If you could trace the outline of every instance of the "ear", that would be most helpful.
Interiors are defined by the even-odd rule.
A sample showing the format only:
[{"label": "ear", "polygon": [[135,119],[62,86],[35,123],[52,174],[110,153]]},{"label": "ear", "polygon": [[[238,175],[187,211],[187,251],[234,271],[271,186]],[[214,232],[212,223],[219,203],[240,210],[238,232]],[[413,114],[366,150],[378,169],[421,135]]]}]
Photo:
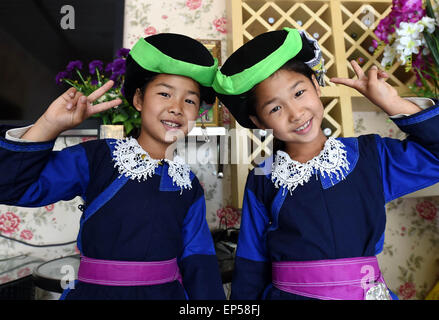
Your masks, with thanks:
[{"label": "ear", "polygon": [[264,129],[264,130],[266,129],[264,125],[261,123],[257,117],[253,115],[249,115],[250,120],[254,123],[256,127],[260,129]]},{"label": "ear", "polygon": [[321,97],[321,89],[319,84],[314,74],[312,76],[312,81],[313,83],[319,98]]},{"label": "ear", "polygon": [[133,105],[137,111],[141,112],[143,106],[143,102],[142,95],[139,88],[137,88],[135,94],[133,98]]}]

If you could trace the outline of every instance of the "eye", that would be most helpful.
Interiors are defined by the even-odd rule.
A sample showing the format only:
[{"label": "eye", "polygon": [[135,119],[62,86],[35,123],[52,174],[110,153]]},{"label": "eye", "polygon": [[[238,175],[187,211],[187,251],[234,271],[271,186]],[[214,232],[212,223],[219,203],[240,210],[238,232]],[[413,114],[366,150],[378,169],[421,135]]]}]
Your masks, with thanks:
[{"label": "eye", "polygon": [[271,109],[269,113],[272,114],[270,113],[274,113],[278,111],[278,109],[279,111],[281,107],[280,106],[276,106],[272,109]]},{"label": "eye", "polygon": [[170,95],[168,93],[164,92],[159,92],[158,94],[164,97],[170,97]]},{"label": "eye", "polygon": [[185,102],[191,104],[196,105],[196,102],[190,99],[185,99]]},{"label": "eye", "polygon": [[296,92],[295,96],[298,97],[302,95],[305,91],[306,90],[298,90],[300,91]]}]

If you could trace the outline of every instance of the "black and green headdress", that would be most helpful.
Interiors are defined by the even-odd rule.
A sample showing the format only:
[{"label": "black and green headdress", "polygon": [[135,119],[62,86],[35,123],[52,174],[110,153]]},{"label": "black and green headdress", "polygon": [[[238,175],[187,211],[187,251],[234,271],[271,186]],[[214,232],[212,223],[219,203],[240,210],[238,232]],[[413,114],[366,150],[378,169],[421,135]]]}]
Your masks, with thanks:
[{"label": "black and green headdress", "polygon": [[189,77],[200,84],[201,94],[201,100],[208,104],[212,104],[215,99],[215,93],[211,87],[218,68],[218,62],[204,45],[194,39],[183,35],[170,33],[162,33],[139,39],[130,51],[126,61],[126,68],[125,79],[123,87],[123,94],[130,104],[133,104],[133,98],[137,88],[142,88],[149,79],[158,74],[162,73],[179,75]]},{"label": "black and green headdress", "polygon": [[313,70],[320,85],[324,87],[324,73],[325,75],[324,62],[319,45],[316,40],[312,38],[304,31],[288,28],[282,30],[272,31],[261,34],[245,44],[232,54],[217,73],[213,83],[213,87],[222,103],[226,106],[241,126],[248,128],[256,128],[249,116],[248,93],[254,86],[266,79],[274,73],[287,62],[292,59],[296,59],[302,61]]}]

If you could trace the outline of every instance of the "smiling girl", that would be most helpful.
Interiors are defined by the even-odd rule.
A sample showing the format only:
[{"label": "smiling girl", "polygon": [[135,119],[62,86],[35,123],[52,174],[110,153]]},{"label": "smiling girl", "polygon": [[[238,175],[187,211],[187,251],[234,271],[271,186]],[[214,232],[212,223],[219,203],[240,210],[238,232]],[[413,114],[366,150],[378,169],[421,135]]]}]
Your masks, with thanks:
[{"label": "smiling girl", "polygon": [[[439,182],[439,106],[428,99],[417,99],[416,104],[400,97],[395,89],[385,82],[388,74],[373,67],[366,73],[353,61],[352,66],[358,79],[332,78],[332,82],[355,88],[389,115],[400,128],[410,135],[403,141],[370,135],[356,137],[326,138],[321,128],[325,108],[320,99],[325,72],[321,52],[317,42],[302,31],[286,28],[281,30],[261,34],[245,44],[229,57],[216,77],[213,86],[224,104],[242,127],[250,128],[271,129],[276,140],[274,154],[249,173],[244,194],[241,225],[236,256],[231,299],[384,299],[397,298],[388,289],[380,271],[376,256],[383,248],[386,217],[384,204],[398,197]],[[425,102],[428,107],[424,111],[418,106]]]},{"label": "smiling girl", "polygon": [[82,257],[75,286],[64,291],[63,299],[225,299],[224,293],[212,239],[205,217],[205,202],[203,190],[198,180],[184,161],[167,150],[177,138],[186,136],[197,117],[201,102],[213,102],[214,96],[211,86],[217,67],[217,62],[202,44],[186,36],[175,34],[158,34],[138,41],[129,53],[123,91],[126,98],[141,114],[142,121],[140,137],[117,140],[111,139],[90,141],[56,152],[52,151],[54,140],[60,133],[74,127],[93,114],[118,105],[121,99],[95,105],[91,104],[114,85],[111,81],[87,97],[72,88],[55,100],[32,127],[12,129],[3,128],[0,140],[0,164],[3,172],[0,183],[1,203],[19,206],[43,206],[61,200],[69,200],[79,195],[85,200],[77,242]]}]

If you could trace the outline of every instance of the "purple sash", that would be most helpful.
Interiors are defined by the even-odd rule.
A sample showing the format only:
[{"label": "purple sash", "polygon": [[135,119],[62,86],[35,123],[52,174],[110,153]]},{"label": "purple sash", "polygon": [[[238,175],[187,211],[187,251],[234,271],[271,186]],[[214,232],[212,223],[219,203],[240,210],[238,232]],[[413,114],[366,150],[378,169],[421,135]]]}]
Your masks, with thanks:
[{"label": "purple sash", "polygon": [[391,299],[383,278],[379,268],[378,262],[376,257],[360,257],[356,258],[351,258],[327,260],[288,262],[272,262],[272,281],[274,286],[283,291],[303,296],[326,300],[338,300]]},{"label": "purple sash", "polygon": [[176,258],[170,260],[162,261],[145,262],[108,260],[94,259],[82,256],[78,272],[78,280],[84,282],[102,285],[117,286],[140,286],[161,284],[177,280],[182,283],[181,275],[178,267]]}]

